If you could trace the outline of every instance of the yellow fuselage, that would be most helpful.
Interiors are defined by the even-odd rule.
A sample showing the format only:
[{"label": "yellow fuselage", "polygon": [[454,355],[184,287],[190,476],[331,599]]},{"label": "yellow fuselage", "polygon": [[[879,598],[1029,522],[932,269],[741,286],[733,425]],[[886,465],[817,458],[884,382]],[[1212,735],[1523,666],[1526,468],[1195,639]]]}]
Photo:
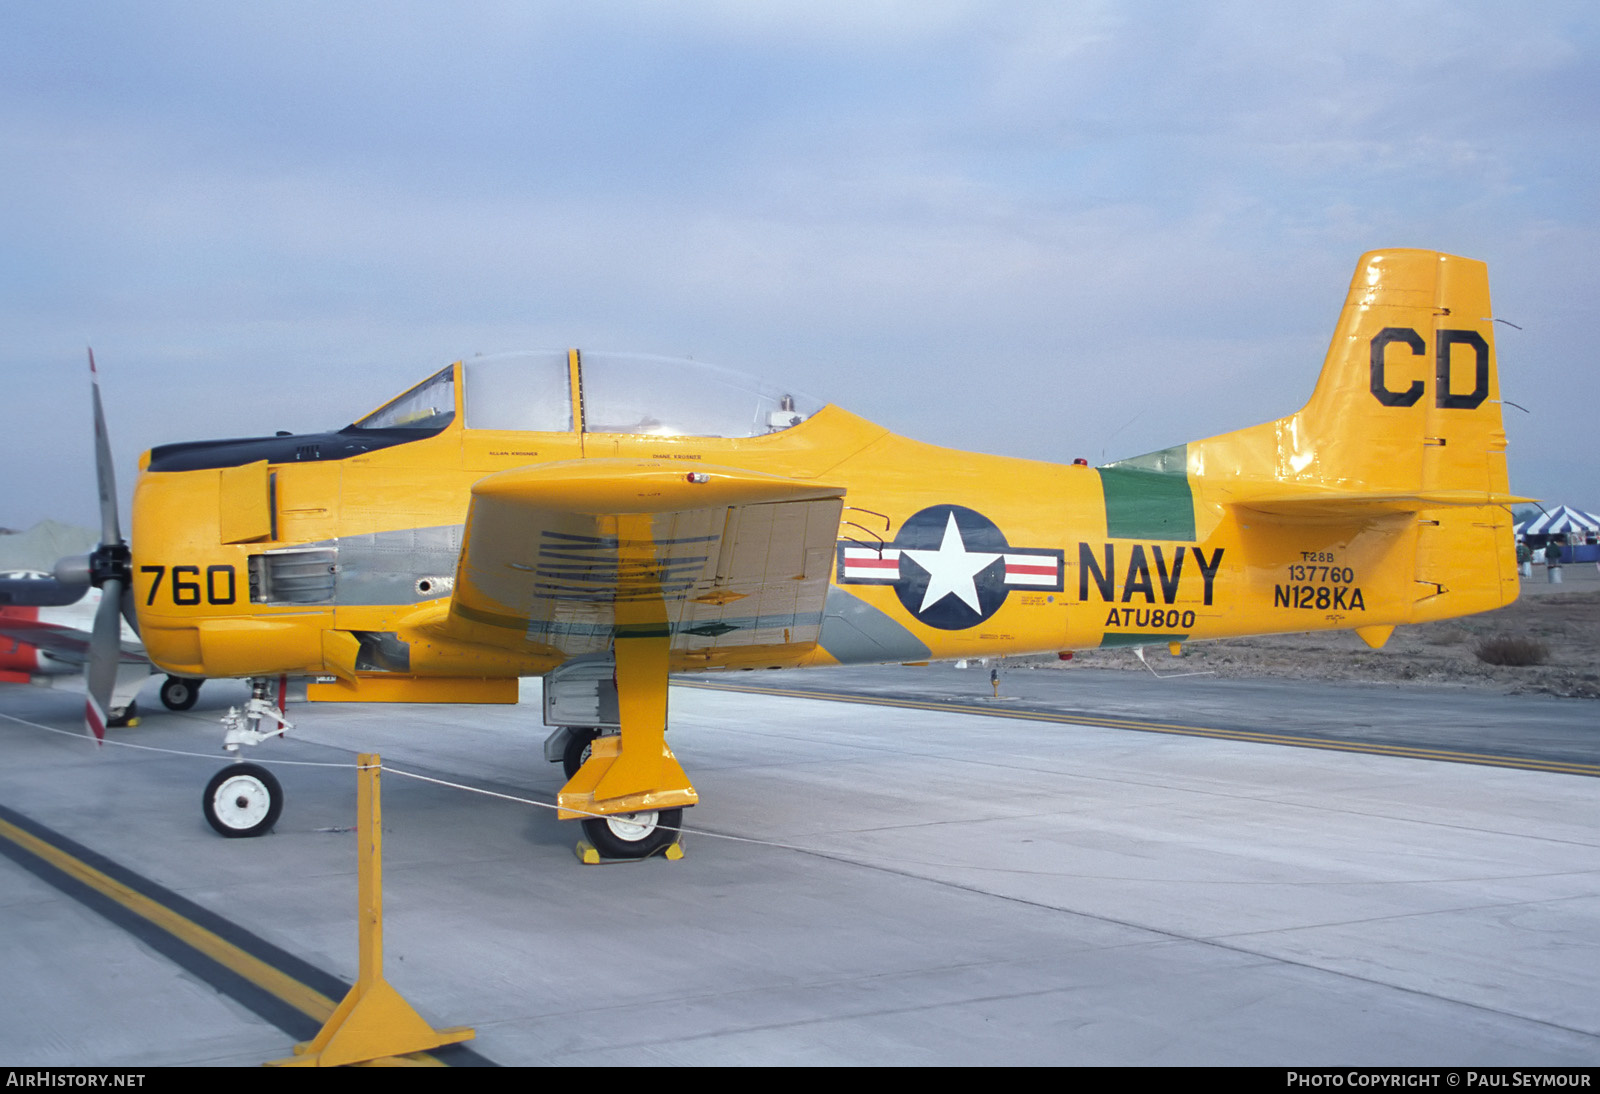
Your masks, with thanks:
[{"label": "yellow fuselage", "polygon": [[[343,459],[141,474],[134,503],[135,591],[144,642],[152,661],[168,672],[201,677],[336,673],[342,634],[385,631],[406,637],[432,598],[426,587],[396,604],[269,605],[251,602],[251,557],[282,548],[409,530],[457,528],[466,520],[473,484],[493,473],[537,463],[599,458],[641,459],[674,467],[731,466],[845,488],[835,586],[885,616],[916,641],[882,647],[889,656],[830,655],[827,647],[738,649],[714,659],[675,660],[673,670],[793,666],[849,660],[916,660],[998,656],[1328,628],[1377,628],[1433,616],[1416,583],[1419,522],[1413,513],[1383,512],[1292,522],[1233,508],[1185,465],[1194,458],[1178,448],[1166,468],[1062,466],[944,449],[906,439],[831,406],[794,428],[752,439],[472,431],[454,424],[437,435]],[[882,557],[916,513],[957,506],[990,521],[1019,560],[1015,581],[991,573],[983,618],[958,627],[931,625],[892,583],[846,561]],[[500,678],[542,674],[555,666],[550,650],[413,642],[411,675]],[[1484,596],[1438,615],[1495,606],[1505,599],[1500,576],[1513,574],[1509,539],[1490,524],[1456,559],[1439,560],[1443,570],[1495,571]],[[453,577],[436,565],[414,575],[418,583]],[[267,533],[235,544],[221,541],[252,531],[251,520]]]},{"label": "yellow fuselage", "polygon": [[[667,638],[672,671],[984,657],[1345,627],[1380,646],[1394,625],[1484,611],[1516,598],[1507,473],[1487,273],[1483,263],[1430,251],[1394,250],[1362,256],[1312,398],[1288,417],[1100,468],[1061,466],[943,449],[905,439],[830,405],[809,414],[788,394],[748,416],[747,388],[723,375],[666,376],[655,403],[641,393],[662,375],[635,362],[570,353],[457,363],[341,433],[166,447],[145,458],[135,497],[133,583],[150,659],[168,672],[197,676],[320,675],[340,681],[342,698],[515,699],[515,677],[546,673],[574,657],[602,657],[619,638]],[[738,410],[731,418],[695,417],[693,399]]]}]

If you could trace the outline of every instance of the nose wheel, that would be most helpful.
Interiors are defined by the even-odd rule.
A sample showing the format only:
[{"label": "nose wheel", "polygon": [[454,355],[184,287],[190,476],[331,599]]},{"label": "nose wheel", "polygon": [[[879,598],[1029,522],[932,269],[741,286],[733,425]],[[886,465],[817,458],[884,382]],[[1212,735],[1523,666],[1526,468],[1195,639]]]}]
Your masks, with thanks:
[{"label": "nose wheel", "polygon": [[203,793],[202,808],[207,821],[215,831],[227,838],[248,838],[262,835],[271,829],[281,815],[283,800],[281,785],[275,776],[263,767],[247,763],[237,763],[224,768],[213,776]]}]

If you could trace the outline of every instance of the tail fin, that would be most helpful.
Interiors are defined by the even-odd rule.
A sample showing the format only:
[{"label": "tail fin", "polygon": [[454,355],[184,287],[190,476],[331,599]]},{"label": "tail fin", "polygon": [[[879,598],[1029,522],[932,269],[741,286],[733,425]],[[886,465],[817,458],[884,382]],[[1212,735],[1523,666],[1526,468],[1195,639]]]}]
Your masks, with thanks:
[{"label": "tail fin", "polygon": [[1307,538],[1306,528],[1322,526],[1327,542],[1363,543],[1392,593],[1394,622],[1447,617],[1496,607],[1515,599],[1517,588],[1508,503],[1520,501],[1509,490],[1487,271],[1484,263],[1430,251],[1394,250],[1366,253],[1358,265],[1315,391],[1305,407],[1289,417],[1187,445],[1187,469],[1194,480],[1203,481],[1217,520],[1230,515],[1265,557]]},{"label": "tail fin", "polygon": [[1238,477],[1242,504],[1300,503],[1311,508],[1320,494],[1330,502],[1391,499],[1395,508],[1415,508],[1419,503],[1497,505],[1522,500],[1510,497],[1486,265],[1479,262],[1426,250],[1372,251],[1360,260],[1314,394],[1303,409],[1288,418],[1190,445],[1208,479]]}]

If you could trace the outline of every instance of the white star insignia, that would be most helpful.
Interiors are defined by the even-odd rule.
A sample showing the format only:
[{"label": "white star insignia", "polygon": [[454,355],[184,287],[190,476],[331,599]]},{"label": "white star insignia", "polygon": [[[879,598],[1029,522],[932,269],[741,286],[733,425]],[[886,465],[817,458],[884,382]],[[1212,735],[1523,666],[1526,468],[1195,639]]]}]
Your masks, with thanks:
[{"label": "white star insignia", "polygon": [[982,614],[974,579],[982,571],[1001,557],[1000,553],[970,552],[966,550],[953,511],[950,516],[938,551],[902,549],[902,554],[909,557],[930,575],[925,595],[918,611],[919,615],[946,596],[954,595],[978,613]]}]

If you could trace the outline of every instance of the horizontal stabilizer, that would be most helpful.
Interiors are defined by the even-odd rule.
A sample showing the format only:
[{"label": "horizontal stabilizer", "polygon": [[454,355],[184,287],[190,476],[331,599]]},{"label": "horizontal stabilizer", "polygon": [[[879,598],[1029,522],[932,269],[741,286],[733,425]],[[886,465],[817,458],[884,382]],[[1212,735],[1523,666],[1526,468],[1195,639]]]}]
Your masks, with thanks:
[{"label": "horizontal stabilizer", "polygon": [[1356,521],[1386,514],[1404,514],[1439,508],[1506,506],[1530,502],[1534,499],[1507,494],[1468,490],[1412,492],[1356,492],[1298,487],[1293,494],[1265,492],[1258,496],[1236,496],[1228,503],[1235,508],[1266,516],[1299,521]]}]

